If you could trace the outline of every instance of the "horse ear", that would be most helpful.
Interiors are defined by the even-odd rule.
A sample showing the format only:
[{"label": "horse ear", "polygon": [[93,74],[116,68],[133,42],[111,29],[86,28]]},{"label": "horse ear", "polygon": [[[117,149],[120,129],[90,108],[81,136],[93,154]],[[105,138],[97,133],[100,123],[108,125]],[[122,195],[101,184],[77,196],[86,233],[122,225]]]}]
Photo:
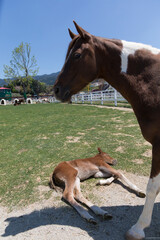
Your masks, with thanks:
[{"label": "horse ear", "polygon": [[77,30],[77,31],[83,39],[89,39],[91,36],[91,34],[90,34],[81,27],[74,21],[73,22],[74,24]]},{"label": "horse ear", "polygon": [[99,153],[102,153],[102,151],[98,146],[98,149]]},{"label": "horse ear", "polygon": [[68,27],[69,34],[72,39],[77,35],[75,34],[74,34]]}]

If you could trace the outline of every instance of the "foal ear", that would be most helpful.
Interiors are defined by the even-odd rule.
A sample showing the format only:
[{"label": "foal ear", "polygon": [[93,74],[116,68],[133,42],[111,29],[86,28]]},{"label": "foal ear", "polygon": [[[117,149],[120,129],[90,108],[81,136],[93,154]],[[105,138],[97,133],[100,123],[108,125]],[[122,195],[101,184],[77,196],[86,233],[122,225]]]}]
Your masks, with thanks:
[{"label": "foal ear", "polygon": [[74,34],[68,27],[69,34],[72,39],[77,35],[75,34]]},{"label": "foal ear", "polygon": [[99,153],[102,153],[102,151],[98,146],[98,149]]},{"label": "foal ear", "polygon": [[81,27],[74,21],[73,22],[74,24],[77,30],[77,31],[83,39],[89,39],[91,36],[91,34],[90,34]]}]

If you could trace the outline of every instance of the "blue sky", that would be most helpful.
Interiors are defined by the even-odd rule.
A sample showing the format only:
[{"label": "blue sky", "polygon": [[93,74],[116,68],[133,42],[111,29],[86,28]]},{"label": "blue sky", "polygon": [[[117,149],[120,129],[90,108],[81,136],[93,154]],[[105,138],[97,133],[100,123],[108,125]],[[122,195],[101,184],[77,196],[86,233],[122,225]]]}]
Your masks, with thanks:
[{"label": "blue sky", "polygon": [[0,0],[0,78],[4,78],[3,69],[3,65],[10,63],[12,50],[16,47],[23,41],[31,44],[32,53],[36,57],[39,68],[39,75],[44,74],[48,74],[59,71],[62,68],[67,49],[70,39],[68,32],[68,27],[76,33],[72,20],[74,20],[87,31],[94,35],[109,38],[114,38],[144,43],[149,44],[160,49],[160,0],[75,0]]}]

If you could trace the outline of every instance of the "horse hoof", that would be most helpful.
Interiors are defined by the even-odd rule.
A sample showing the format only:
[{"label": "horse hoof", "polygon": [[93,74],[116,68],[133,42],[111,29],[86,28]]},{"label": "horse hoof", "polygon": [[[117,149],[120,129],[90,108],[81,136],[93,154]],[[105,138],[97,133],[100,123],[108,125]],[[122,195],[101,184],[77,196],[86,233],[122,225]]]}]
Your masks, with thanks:
[{"label": "horse hoof", "polygon": [[94,218],[90,218],[88,221],[90,222],[88,223],[91,223],[95,225],[97,224],[97,222]]},{"label": "horse hoof", "polygon": [[[139,234],[135,234],[132,232],[132,228],[126,233],[125,238],[127,240],[141,240],[145,239],[144,231],[143,234],[140,236]],[[138,236],[135,236],[136,235]]]},{"label": "horse hoof", "polygon": [[141,192],[139,192],[138,195],[140,198],[145,198],[146,197],[145,193]]},{"label": "horse hoof", "polygon": [[103,219],[107,220],[111,220],[113,217],[113,216],[107,213],[106,212],[103,216]]}]

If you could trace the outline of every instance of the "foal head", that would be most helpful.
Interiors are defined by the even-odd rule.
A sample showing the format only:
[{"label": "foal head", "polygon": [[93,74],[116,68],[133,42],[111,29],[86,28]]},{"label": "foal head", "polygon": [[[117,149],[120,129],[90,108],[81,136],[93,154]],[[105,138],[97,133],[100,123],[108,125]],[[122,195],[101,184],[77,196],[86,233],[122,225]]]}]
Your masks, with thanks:
[{"label": "foal head", "polygon": [[76,28],[79,34],[77,35],[76,35],[69,30],[69,33],[72,39],[68,48],[68,49],[64,65],[58,77],[54,86],[54,88],[55,96],[60,100],[64,102],[70,101],[71,96],[76,93],[82,89],[90,82],[94,80],[97,76],[97,61],[95,55],[95,46],[93,43],[94,37],[79,26],[78,26],[76,22],[74,22]]},{"label": "foal head", "polygon": [[116,165],[117,164],[117,160],[116,160],[111,157],[106,153],[104,152],[99,148],[98,147],[99,155],[104,161],[110,165]]}]

